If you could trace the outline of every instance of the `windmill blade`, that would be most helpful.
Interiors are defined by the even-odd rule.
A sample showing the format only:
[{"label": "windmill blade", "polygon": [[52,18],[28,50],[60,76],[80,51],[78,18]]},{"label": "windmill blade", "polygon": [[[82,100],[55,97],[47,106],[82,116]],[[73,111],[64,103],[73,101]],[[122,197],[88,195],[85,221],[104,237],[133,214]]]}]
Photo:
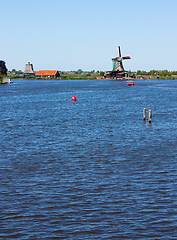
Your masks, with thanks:
[{"label": "windmill blade", "polygon": [[118,53],[118,57],[121,57],[121,53],[120,46],[117,47]]},{"label": "windmill blade", "polygon": [[131,59],[131,57],[129,56],[124,56],[126,57],[122,57],[122,59]]}]

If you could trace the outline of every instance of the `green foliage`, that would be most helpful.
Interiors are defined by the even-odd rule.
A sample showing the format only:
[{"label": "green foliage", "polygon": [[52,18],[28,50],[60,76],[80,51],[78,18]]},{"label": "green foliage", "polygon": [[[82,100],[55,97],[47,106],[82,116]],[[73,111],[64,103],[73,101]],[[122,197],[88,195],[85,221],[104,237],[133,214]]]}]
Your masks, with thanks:
[{"label": "green foliage", "polygon": [[144,75],[148,75],[146,71],[142,71],[141,74]]},{"label": "green foliage", "polygon": [[100,72],[100,76],[104,76],[105,73],[102,71]]},{"label": "green foliage", "polygon": [[4,61],[2,60],[0,60],[0,75],[7,75],[7,69]]},{"label": "green foliage", "polygon": [[155,70],[151,70],[148,75],[155,75],[157,71]]},{"label": "green foliage", "polygon": [[150,77],[151,75],[151,79],[153,77],[159,78],[159,76],[162,80],[162,78],[165,79],[172,79],[177,78],[177,71],[171,71],[171,72],[167,70],[150,70],[149,72],[138,70],[136,73],[137,76],[148,76]]},{"label": "green foliage", "polygon": [[16,74],[22,74],[24,73],[20,70],[16,71]]},{"label": "green foliage", "polygon": [[141,75],[141,71],[139,69],[136,74],[139,75]]},{"label": "green foliage", "polygon": [[82,69],[78,69],[76,72],[76,74],[81,74],[83,72]]}]

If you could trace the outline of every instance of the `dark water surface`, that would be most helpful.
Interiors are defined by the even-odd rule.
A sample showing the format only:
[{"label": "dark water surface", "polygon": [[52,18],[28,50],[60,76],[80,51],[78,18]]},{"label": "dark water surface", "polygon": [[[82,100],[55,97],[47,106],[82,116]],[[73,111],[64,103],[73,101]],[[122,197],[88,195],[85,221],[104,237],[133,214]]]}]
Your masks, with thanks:
[{"label": "dark water surface", "polygon": [[[0,180],[0,239],[142,239],[177,239],[177,80],[137,81],[135,86],[127,87],[125,82],[98,80],[13,80],[13,84],[0,86],[1,141]],[[152,124],[142,121],[144,108],[152,110]],[[77,98],[77,102],[71,102],[71,98],[74,94]]]}]

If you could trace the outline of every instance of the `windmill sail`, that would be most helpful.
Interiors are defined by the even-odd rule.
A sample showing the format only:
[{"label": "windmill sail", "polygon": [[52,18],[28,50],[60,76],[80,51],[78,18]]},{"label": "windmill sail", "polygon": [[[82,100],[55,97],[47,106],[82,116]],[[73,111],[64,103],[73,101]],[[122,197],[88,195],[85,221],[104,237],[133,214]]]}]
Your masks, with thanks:
[{"label": "windmill sail", "polygon": [[121,57],[121,53],[120,46],[117,47],[118,53],[118,57]]}]

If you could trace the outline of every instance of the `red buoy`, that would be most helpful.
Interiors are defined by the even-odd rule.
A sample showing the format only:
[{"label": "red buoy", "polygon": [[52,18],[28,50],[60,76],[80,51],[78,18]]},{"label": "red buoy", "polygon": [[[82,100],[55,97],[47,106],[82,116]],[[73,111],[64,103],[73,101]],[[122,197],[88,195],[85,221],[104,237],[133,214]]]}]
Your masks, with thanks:
[{"label": "red buoy", "polygon": [[74,96],[72,96],[71,99],[71,101],[76,101],[76,97]]}]

